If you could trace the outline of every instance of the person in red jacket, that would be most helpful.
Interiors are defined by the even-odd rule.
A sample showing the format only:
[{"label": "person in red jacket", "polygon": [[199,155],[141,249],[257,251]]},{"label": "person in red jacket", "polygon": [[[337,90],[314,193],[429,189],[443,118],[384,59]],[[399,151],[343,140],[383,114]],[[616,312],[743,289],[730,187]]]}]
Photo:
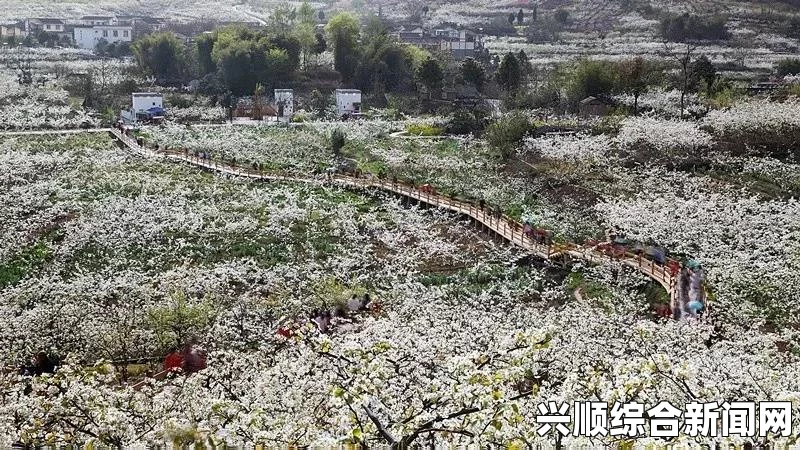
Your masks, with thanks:
[{"label": "person in red jacket", "polygon": [[167,370],[173,372],[180,370],[183,370],[184,363],[184,359],[181,355],[177,350],[178,349],[173,349],[173,351],[167,355],[164,361],[164,370]]}]

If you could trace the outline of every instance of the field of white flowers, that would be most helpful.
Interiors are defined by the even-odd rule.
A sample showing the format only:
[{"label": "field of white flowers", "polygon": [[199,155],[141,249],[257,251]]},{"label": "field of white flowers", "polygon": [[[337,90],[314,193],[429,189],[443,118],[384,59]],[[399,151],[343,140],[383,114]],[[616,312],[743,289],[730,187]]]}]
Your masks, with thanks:
[{"label": "field of white flowers", "polygon": [[[272,0],[237,2],[226,0],[217,0],[210,2],[199,0],[179,1],[159,0],[142,3],[128,3],[117,0],[103,0],[91,2],[83,0],[28,0],[24,1],[2,0],[0,4],[0,19],[9,20],[31,17],[58,17],[79,18],[85,15],[128,14],[152,15],[180,21],[216,19],[222,21],[264,22],[275,8],[283,6],[297,7],[301,3],[294,1],[278,1]],[[310,2],[315,7],[322,7],[322,2]]]},{"label": "field of white flowers", "polygon": [[93,118],[82,108],[73,104],[66,91],[55,83],[49,83],[44,87],[19,85],[16,75],[7,71],[0,71],[0,129],[6,130],[78,128],[82,126],[91,127],[97,126],[99,122]]},{"label": "field of white flowers", "polygon": [[[688,95],[686,111],[678,111],[678,91],[652,90],[637,99],[643,115],[586,120],[536,117],[537,121],[575,124],[576,133],[533,135],[507,160],[480,138],[459,136],[408,139],[391,135],[408,127],[410,121],[309,122],[287,126],[208,125],[225,119],[224,108],[204,106],[171,109],[167,124],[138,130],[147,145],[209,155],[236,165],[310,177],[336,165],[420,185],[431,184],[439,193],[496,206],[510,216],[554,231],[556,241],[600,240],[609,228],[631,239],[665,247],[673,257],[699,260],[707,273],[709,314],[699,320],[663,320],[652,313],[669,295],[642,274],[612,261],[594,266],[545,264],[482,233],[462,217],[405,203],[387,194],[342,188],[328,183],[259,182],[215,174],[187,164],[134,155],[104,134],[0,135],[0,445],[103,446],[344,446],[471,446],[515,448],[552,445],[554,436],[537,434],[537,404],[547,401],[657,402],[792,401],[795,430],[800,424],[800,202],[800,100],[750,100],[710,112],[697,95]],[[64,73],[93,73],[95,83],[115,84],[128,79],[130,61],[97,61],[82,51],[33,49],[34,70],[51,76],[43,86],[21,87],[12,69],[0,70],[0,130],[69,129],[101,125],[64,88]],[[615,60],[639,54],[658,59],[666,47],[651,35],[656,22],[634,14],[620,15],[616,1],[544,1],[542,15],[566,6],[576,28],[604,30],[613,19],[619,31],[598,36],[566,32],[553,44],[530,44],[522,38],[491,38],[486,44],[494,54],[524,49],[536,65],[547,66],[584,57]],[[150,2],[138,4],[0,0],[8,17],[153,12],[180,20],[208,18],[265,21],[280,2]],[[708,44],[697,49],[717,63],[738,63],[744,71],[764,71],[783,55],[772,48],[798,42],[738,28],[734,43],[752,37],[747,48]],[[520,8],[516,1],[469,0],[464,2],[431,2],[424,21],[470,25]],[[208,351],[208,367],[198,373],[159,381],[147,376],[173,348],[195,339]],[[306,319],[317,310],[333,308],[367,292],[381,308],[351,315],[323,335]],[[746,4],[730,0],[662,2],[669,11],[703,12],[709,5],[728,14],[752,12]],[[20,376],[17,369],[41,349],[62,358],[55,375]],[[565,447],[630,446],[618,436],[563,437]],[[424,3],[382,1],[384,15],[397,20]],[[330,136],[338,129],[347,137],[339,155],[331,153]],[[684,434],[669,445],[695,447],[709,440]],[[276,331],[293,320],[301,327],[288,339]],[[0,64],[13,66],[18,53],[0,50]],[[797,445],[795,436],[768,440],[775,447]],[[742,445],[744,438],[726,436],[715,443]],[[665,440],[644,438],[634,444],[664,446]],[[430,117],[413,121],[441,124],[446,118]]]},{"label": "field of white flowers", "polygon": [[[775,342],[797,343],[791,332],[767,333],[736,322],[743,294],[720,286],[741,274],[734,269],[775,269],[785,254],[763,254],[750,267],[724,234],[735,218],[728,210],[750,208],[748,225],[765,234],[759,248],[766,250],[780,238],[780,229],[797,228],[790,202],[759,202],[721,193],[692,203],[691,192],[678,192],[673,186],[713,189],[713,181],[677,180],[675,175],[648,173],[628,182],[654,185],[649,197],[610,200],[597,206],[613,225],[694,247],[716,272],[713,277],[721,311],[715,327],[701,323],[651,322],[642,276],[614,265],[575,269],[596,291],[579,300],[572,297],[570,276],[565,281],[546,270],[513,265],[521,254],[483,239],[463,223],[439,212],[403,208],[396,200],[316,185],[260,184],[206,174],[189,167],[145,160],[114,147],[106,137],[5,137],[0,148],[3,217],[0,345],[4,365],[16,365],[37,349],[49,348],[67,357],[57,375],[23,379],[11,371],[1,374],[0,445],[23,442],[132,444],[199,441],[236,446],[261,442],[273,445],[412,442],[429,433],[437,443],[545,443],[551,438],[536,435],[535,407],[541,400],[668,400],[674,402],[767,397],[798,402],[800,366],[794,354],[779,352]],[[191,377],[151,383],[138,392],[118,383],[119,367],[97,362],[159,355],[189,334],[199,337],[209,349],[209,368]],[[344,301],[352,293],[368,292],[384,305],[381,315],[366,314],[324,336],[309,328],[289,340],[274,334],[280,317],[304,315],[314,308]],[[596,165],[608,145],[598,141],[586,157]],[[590,444],[583,438],[565,438],[569,445]],[[670,209],[650,208],[670,197]],[[712,215],[692,215],[701,207]]]}]

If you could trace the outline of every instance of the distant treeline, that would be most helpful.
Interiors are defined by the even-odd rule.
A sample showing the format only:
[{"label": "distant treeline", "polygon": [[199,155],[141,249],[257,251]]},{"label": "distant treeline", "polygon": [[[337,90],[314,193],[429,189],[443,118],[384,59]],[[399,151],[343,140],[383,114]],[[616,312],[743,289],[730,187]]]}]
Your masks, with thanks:
[{"label": "distant treeline", "polygon": [[726,40],[730,38],[730,34],[726,26],[727,18],[719,16],[706,18],[685,13],[681,15],[667,17],[662,19],[660,25],[660,34],[665,40],[673,42],[682,42],[696,40]]}]

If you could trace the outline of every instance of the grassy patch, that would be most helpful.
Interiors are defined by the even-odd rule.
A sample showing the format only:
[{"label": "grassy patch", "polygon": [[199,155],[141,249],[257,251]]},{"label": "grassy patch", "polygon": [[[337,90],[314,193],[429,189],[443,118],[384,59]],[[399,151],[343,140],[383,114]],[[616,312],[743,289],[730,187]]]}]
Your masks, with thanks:
[{"label": "grassy patch", "polygon": [[52,241],[61,234],[57,232],[53,232],[41,238],[33,245],[22,250],[4,264],[0,264],[0,289],[16,284],[30,273],[39,270],[52,256],[53,252],[51,246]]},{"label": "grassy patch", "polygon": [[602,299],[610,297],[611,293],[609,289],[601,283],[586,279],[585,275],[581,272],[572,272],[567,278],[565,282],[568,289],[572,291],[580,289],[584,298],[589,299]]},{"label": "grassy patch", "polygon": [[424,136],[429,137],[442,135],[444,131],[443,128],[434,125],[421,123],[413,123],[406,126],[406,131],[410,134],[417,136]]}]

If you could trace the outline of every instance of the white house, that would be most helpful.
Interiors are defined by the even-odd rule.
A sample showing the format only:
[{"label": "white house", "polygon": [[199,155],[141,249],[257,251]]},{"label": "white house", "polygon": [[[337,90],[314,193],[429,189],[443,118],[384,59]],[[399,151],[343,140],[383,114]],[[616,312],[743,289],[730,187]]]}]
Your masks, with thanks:
[{"label": "white house", "polygon": [[121,113],[121,118],[126,122],[131,123],[143,119],[151,118],[147,111],[153,108],[157,108],[163,111],[163,95],[159,93],[132,93],[132,106],[129,111],[123,110]]},{"label": "white house", "polygon": [[50,33],[64,33],[66,24],[62,19],[42,18],[31,18],[25,20],[25,31],[28,33],[36,33],[40,31],[44,31]]},{"label": "white house", "polygon": [[163,95],[159,93],[132,93],[132,107],[135,112],[143,112],[154,107],[163,108]]},{"label": "white house", "polygon": [[278,119],[282,119],[291,120],[293,113],[293,89],[275,89],[274,92],[276,110]]},{"label": "white house", "polygon": [[356,89],[336,89],[335,93],[337,112],[339,116],[354,114],[361,114],[361,102],[362,98],[361,91]]},{"label": "white house", "polygon": [[79,48],[86,49],[94,49],[101,40],[105,40],[108,44],[123,42],[132,42],[133,36],[133,29],[129,26],[107,25],[99,25],[90,27],[75,27],[73,33],[74,42]]}]

